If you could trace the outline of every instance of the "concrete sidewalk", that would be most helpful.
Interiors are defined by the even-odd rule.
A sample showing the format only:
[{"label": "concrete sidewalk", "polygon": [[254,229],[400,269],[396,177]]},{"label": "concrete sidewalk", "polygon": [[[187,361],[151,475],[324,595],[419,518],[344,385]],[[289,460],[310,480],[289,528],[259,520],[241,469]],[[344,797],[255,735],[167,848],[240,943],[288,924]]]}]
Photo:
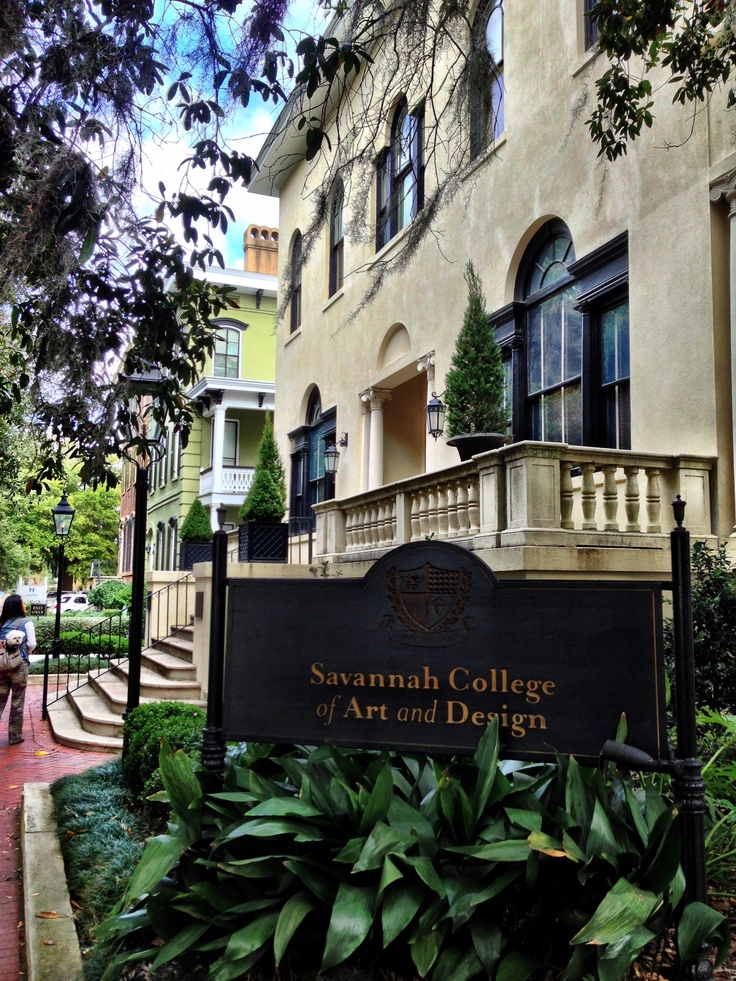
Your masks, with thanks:
[{"label": "concrete sidewalk", "polygon": [[110,754],[93,753],[64,747],[55,743],[49,724],[41,720],[42,686],[31,683],[27,690],[24,720],[24,742],[10,747],[7,740],[8,703],[0,724],[0,764],[4,772],[4,779],[0,788],[0,927],[6,937],[18,937],[18,944],[8,943],[0,960],[0,981],[15,981],[25,977],[24,930],[21,874],[22,862],[20,848],[20,806],[24,783],[51,783],[65,774],[82,771],[110,760]]}]

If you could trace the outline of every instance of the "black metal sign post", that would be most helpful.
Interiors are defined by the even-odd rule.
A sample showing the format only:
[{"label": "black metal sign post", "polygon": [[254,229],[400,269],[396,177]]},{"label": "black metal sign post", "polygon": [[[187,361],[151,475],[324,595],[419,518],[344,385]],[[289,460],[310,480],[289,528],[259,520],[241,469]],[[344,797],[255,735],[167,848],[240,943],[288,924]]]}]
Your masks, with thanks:
[{"label": "black metal sign post", "polygon": [[227,575],[227,534],[221,524],[225,514],[220,514],[218,508],[218,519],[220,526],[213,536],[212,573],[212,598],[210,614],[210,637],[208,677],[207,723],[202,732],[201,761],[203,765],[214,772],[223,772],[226,748],[222,730],[226,595]]},{"label": "black metal sign post", "polygon": [[[683,865],[686,881],[685,901],[707,903],[707,884],[705,854],[705,791],[701,762],[698,756],[695,702],[694,661],[690,560],[690,536],[683,524],[686,503],[677,495],[673,508],[676,525],[671,534],[674,651],[675,657],[677,756],[673,770],[673,790],[681,802],[680,815]],[[707,979],[713,976],[712,966],[708,957],[709,946],[705,943],[695,959],[684,964],[680,976],[689,979]]]}]

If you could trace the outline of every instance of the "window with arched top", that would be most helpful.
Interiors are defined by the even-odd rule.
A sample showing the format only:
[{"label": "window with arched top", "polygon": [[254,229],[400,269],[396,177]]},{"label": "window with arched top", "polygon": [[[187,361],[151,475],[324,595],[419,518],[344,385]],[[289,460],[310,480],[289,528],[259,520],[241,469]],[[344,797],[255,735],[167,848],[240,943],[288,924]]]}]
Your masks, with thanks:
[{"label": "window with arched top", "polygon": [[315,515],[311,505],[333,498],[335,493],[334,475],[325,473],[324,460],[325,449],[335,444],[336,416],[335,408],[323,413],[320,391],[316,387],[312,392],[307,405],[304,425],[288,434],[291,441],[290,508],[290,534],[306,533],[315,527]]},{"label": "window with arched top", "polygon": [[624,449],[631,447],[628,269],[628,237],[626,232],[581,258],[576,256],[572,237],[565,223],[558,220],[548,222],[532,239],[522,259],[517,278],[515,300],[488,317],[503,352],[507,391],[512,408],[514,438]]},{"label": "window with arched top", "polygon": [[333,191],[330,214],[330,245],[329,268],[329,296],[333,295],[342,287],[344,278],[344,221],[345,199],[344,186],[342,180],[338,177]]},{"label": "window with arched top", "polygon": [[406,100],[402,98],[394,112],[389,146],[382,151],[377,162],[377,213],[376,246],[378,250],[386,244],[414,218],[424,205],[424,169],[423,154],[424,132],[424,106],[410,114]]},{"label": "window with arched top", "polygon": [[524,297],[527,304],[526,345],[527,359],[527,408],[530,425],[530,439],[582,444],[582,412],[581,389],[582,359],[582,316],[575,306],[578,288],[568,268],[575,258],[572,240],[566,230],[553,233],[540,245],[529,266]]},{"label": "window with arched top", "polygon": [[227,378],[240,378],[241,334],[243,325],[235,322],[230,322],[223,320],[217,320],[213,322],[217,329],[213,359],[213,376]]},{"label": "window with arched top", "polygon": [[478,156],[487,145],[500,136],[505,126],[504,69],[504,0],[488,0],[480,4],[473,23],[471,38],[471,48],[468,64],[469,69],[470,147],[471,158]]},{"label": "window with arched top", "polygon": [[290,269],[291,279],[290,322],[290,333],[294,332],[301,326],[302,314],[302,263],[303,239],[301,233],[297,232],[295,236],[292,248]]}]

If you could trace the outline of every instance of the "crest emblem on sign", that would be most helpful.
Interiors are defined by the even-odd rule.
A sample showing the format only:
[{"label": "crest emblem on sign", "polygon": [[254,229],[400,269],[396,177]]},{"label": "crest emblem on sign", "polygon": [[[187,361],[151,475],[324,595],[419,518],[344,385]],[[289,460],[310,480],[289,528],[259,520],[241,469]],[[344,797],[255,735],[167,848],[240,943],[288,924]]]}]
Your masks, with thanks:
[{"label": "crest emblem on sign", "polygon": [[389,597],[395,618],[390,616],[385,623],[392,630],[397,620],[404,627],[404,639],[409,642],[425,645],[435,640],[445,644],[449,641],[448,635],[457,632],[460,640],[468,624],[462,618],[469,595],[472,575],[467,568],[445,569],[429,562],[410,570],[398,570],[394,567],[386,572]]}]

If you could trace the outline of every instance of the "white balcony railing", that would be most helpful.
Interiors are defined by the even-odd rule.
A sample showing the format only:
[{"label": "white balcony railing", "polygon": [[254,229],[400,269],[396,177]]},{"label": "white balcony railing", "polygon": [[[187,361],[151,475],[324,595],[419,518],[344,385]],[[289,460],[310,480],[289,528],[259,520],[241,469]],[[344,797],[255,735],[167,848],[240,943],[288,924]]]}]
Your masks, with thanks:
[{"label": "white balcony railing", "polygon": [[215,486],[214,472],[211,468],[200,472],[200,496],[204,497],[208,495],[220,496],[228,494],[243,496],[249,491],[253,481],[254,468],[248,467],[223,466],[220,472],[219,486]]},{"label": "white balcony railing", "polygon": [[477,539],[473,548],[500,548],[512,546],[664,547],[661,540],[674,524],[670,503],[678,493],[687,501],[686,525],[694,537],[713,534],[710,506],[710,473],[715,461],[707,457],[668,456],[536,442],[520,442],[480,455],[449,470],[418,476],[344,500],[317,504],[316,555],[373,559],[378,551],[406,543],[427,540]]}]

